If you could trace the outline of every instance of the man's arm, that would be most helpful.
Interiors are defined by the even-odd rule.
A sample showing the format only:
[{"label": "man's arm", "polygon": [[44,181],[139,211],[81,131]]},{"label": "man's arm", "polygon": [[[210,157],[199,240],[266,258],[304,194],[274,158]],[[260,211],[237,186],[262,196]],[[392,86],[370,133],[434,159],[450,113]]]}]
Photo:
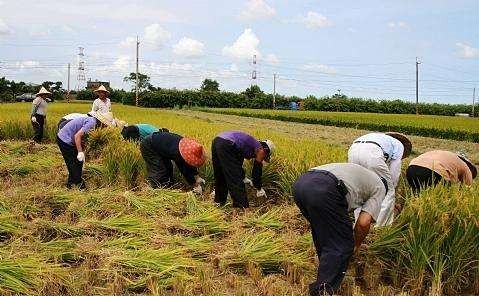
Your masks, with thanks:
[{"label": "man's arm", "polygon": [[92,109],[91,112],[97,112],[99,108],[98,107],[97,100],[95,99],[92,105]]},{"label": "man's arm", "polygon": [[78,152],[82,152],[83,151],[82,146],[82,137],[84,134],[83,130],[81,128],[74,136],[75,145],[77,149]]},{"label": "man's arm", "polygon": [[401,175],[401,159],[399,158],[400,159],[395,159],[391,160],[390,165],[391,180],[393,184],[394,188],[396,188],[398,184],[400,173]]},{"label": "man's arm", "polygon": [[372,216],[369,213],[362,211],[359,216],[354,229],[354,233],[355,251],[358,251],[361,245],[369,232],[370,227],[373,220]]}]

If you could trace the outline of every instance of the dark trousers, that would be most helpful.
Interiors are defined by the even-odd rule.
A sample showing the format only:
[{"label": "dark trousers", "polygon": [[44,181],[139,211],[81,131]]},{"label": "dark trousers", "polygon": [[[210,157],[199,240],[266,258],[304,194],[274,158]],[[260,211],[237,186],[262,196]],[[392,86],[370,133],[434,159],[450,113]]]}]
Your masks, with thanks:
[{"label": "dark trousers", "polygon": [[215,201],[223,206],[226,202],[228,193],[229,192],[233,200],[233,207],[242,208],[248,208],[249,204],[244,182],[245,173],[243,167],[243,163],[244,159],[242,154],[234,145],[231,141],[217,137],[213,140],[212,147],[212,159],[215,181]]},{"label": "dark trousers", "polygon": [[34,130],[34,135],[33,140],[37,143],[41,143],[43,138],[44,132],[44,127],[46,116],[35,114],[34,117],[36,118],[36,122],[32,122],[32,126]]},{"label": "dark trousers", "polygon": [[337,186],[338,182],[337,178],[331,173],[322,171],[311,171],[300,176],[293,186],[293,191],[294,199],[301,212],[311,225],[311,230],[314,243],[319,260],[319,265],[316,282],[310,284],[310,296],[323,295],[326,293],[331,295],[338,290],[346,272],[354,247],[354,242],[352,224],[351,220],[348,214],[348,206],[347,201],[344,195],[340,193]]},{"label": "dark trousers", "polygon": [[428,168],[423,167],[414,165],[410,165],[407,169],[406,174],[407,180],[410,186],[415,194],[419,194],[421,189],[428,187],[437,185],[442,180],[442,176],[432,170]]},{"label": "dark trousers", "polygon": [[82,178],[82,172],[83,162],[78,161],[77,156],[78,152],[75,146],[72,146],[65,143],[57,137],[57,143],[59,147],[63,157],[68,170],[68,174],[67,187],[70,188],[74,185],[78,185],[80,189],[86,188],[85,182]]},{"label": "dark trousers", "polygon": [[142,156],[145,161],[147,169],[147,178],[152,188],[169,187],[173,185],[173,167],[172,160],[163,157],[153,150],[152,145],[151,137],[148,137],[140,143],[140,149]]}]

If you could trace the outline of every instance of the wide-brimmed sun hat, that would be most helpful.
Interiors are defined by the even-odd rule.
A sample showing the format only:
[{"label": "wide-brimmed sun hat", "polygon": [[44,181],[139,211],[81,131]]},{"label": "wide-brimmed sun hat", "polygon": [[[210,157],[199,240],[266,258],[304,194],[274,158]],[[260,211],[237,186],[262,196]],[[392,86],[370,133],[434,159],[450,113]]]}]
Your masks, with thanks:
[{"label": "wide-brimmed sun hat", "polygon": [[101,85],[93,92],[95,93],[102,92],[106,92],[107,94],[111,93],[102,85]]},{"label": "wide-brimmed sun hat", "polygon": [[126,121],[117,119],[114,119],[114,125],[119,128],[122,129],[126,126],[128,126],[128,123]]},{"label": "wide-brimmed sun hat", "polygon": [[46,94],[51,95],[51,91],[50,93],[46,88],[42,86],[38,93],[35,95],[39,96],[38,95]]},{"label": "wide-brimmed sun hat", "polygon": [[260,142],[263,147],[263,148],[267,150],[267,154],[265,160],[266,162],[270,162],[271,155],[273,155],[275,151],[276,147],[272,141],[267,139],[265,140]]},{"label": "wide-brimmed sun hat", "polygon": [[113,114],[110,112],[103,113],[97,112],[89,112],[89,114],[93,117],[97,119],[102,123],[107,126],[111,126],[114,125],[114,121]]},{"label": "wide-brimmed sun hat", "polygon": [[476,178],[477,174],[477,169],[475,165],[468,159],[466,154],[462,152],[457,152],[458,157],[463,161],[466,163],[470,170],[472,174],[473,179]]},{"label": "wide-brimmed sun hat", "polygon": [[404,150],[403,154],[402,159],[406,158],[411,154],[412,148],[412,144],[408,137],[405,135],[401,133],[395,132],[387,132],[386,135],[390,136],[398,140],[403,144]]},{"label": "wide-brimmed sun hat", "polygon": [[193,139],[184,137],[180,140],[179,145],[179,150],[182,157],[186,163],[194,167],[199,167],[203,165],[206,159],[206,155],[205,151],[203,147],[200,143]]}]

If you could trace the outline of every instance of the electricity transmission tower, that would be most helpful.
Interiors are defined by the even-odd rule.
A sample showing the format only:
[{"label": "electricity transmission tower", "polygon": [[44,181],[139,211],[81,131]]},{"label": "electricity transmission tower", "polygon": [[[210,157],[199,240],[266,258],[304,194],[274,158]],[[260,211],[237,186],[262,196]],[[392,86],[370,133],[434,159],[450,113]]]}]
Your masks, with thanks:
[{"label": "electricity transmission tower", "polygon": [[84,53],[84,49],[83,47],[79,47],[78,60],[77,79],[77,84],[76,89],[79,90],[85,88],[85,84],[86,80],[85,75],[85,68]]}]

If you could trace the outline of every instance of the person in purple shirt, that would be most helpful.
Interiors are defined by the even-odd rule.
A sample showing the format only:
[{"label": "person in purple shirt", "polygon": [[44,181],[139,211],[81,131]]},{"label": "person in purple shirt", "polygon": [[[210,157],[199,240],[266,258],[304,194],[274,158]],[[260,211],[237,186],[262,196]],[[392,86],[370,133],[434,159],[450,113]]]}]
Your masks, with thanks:
[{"label": "person in purple shirt", "polygon": [[[246,192],[245,184],[253,185],[257,190],[257,197],[267,196],[261,182],[263,161],[269,162],[271,156],[275,150],[275,146],[270,140],[260,141],[249,135],[243,132],[237,131],[228,131],[220,134],[213,140],[212,147],[212,160],[214,172],[215,182],[213,194],[216,202],[222,205],[226,203],[228,191],[233,199],[233,207],[238,208],[248,208],[249,204]],[[246,178],[243,166],[244,159],[250,160],[254,159],[252,174],[252,181]]]},{"label": "person in purple shirt", "polygon": [[68,170],[68,174],[67,187],[70,188],[75,185],[82,189],[86,188],[84,180],[82,178],[82,169],[85,159],[85,155],[83,151],[82,136],[86,135],[92,130],[98,127],[104,127],[112,125],[113,121],[113,115],[110,113],[104,113],[92,112],[91,116],[75,118],[71,120],[62,127],[60,129],[57,134],[57,142]]}]

